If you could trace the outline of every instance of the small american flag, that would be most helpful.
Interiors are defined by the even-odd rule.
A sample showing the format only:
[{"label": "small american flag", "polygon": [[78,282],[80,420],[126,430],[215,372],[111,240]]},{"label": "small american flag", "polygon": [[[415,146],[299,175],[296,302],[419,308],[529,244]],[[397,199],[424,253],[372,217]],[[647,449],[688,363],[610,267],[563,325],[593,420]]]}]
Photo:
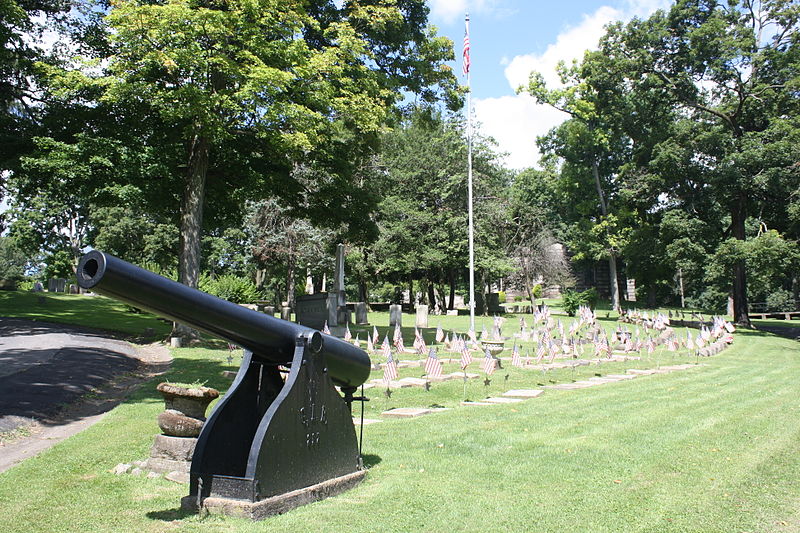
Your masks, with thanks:
[{"label": "small american flag", "polygon": [[367,338],[367,351],[369,352],[373,352],[374,350],[374,344],[371,336],[368,335]]},{"label": "small american flag", "polygon": [[469,351],[465,342],[461,342],[461,358],[460,363],[462,369],[466,369],[468,365],[472,362],[472,357]]},{"label": "small american flag", "polygon": [[346,324],[346,328],[343,340],[347,341],[345,342],[350,342],[352,339],[352,335],[349,329],[349,324]]},{"label": "small american flag", "polygon": [[396,362],[393,358],[391,353],[391,349],[387,341],[384,341],[383,348],[383,353],[387,360],[384,366],[384,381],[388,383],[389,382],[397,378],[397,366]]},{"label": "small american flag", "polygon": [[377,329],[376,326],[373,326],[373,332],[372,339],[373,345],[377,345],[380,341],[379,334]]},{"label": "small american flag", "polygon": [[425,342],[419,330],[415,326],[415,338],[413,346],[418,354],[421,355],[427,351],[427,347]]},{"label": "small american flag", "polygon": [[445,335],[441,327],[441,325],[438,325],[436,330],[435,339],[437,343],[441,343],[445,339]]},{"label": "small american flag", "polygon": [[435,348],[431,347],[426,360],[425,365],[425,372],[429,378],[436,378],[441,377],[442,373],[442,365],[437,356]]},{"label": "small american flag", "polygon": [[492,375],[494,373],[496,366],[496,360],[493,358],[488,349],[486,349],[483,364],[483,368],[484,372],[488,375]]},{"label": "small american flag", "polygon": [[523,366],[520,355],[519,349],[515,342],[512,352],[512,366],[521,367]]},{"label": "small american flag", "polygon": [[325,334],[331,335],[330,334],[330,329],[329,329],[327,321],[325,321],[324,324],[322,332]]},{"label": "small american flag", "polygon": [[401,334],[398,335],[396,332],[394,340],[394,345],[398,352],[403,353],[406,351],[403,339]]}]

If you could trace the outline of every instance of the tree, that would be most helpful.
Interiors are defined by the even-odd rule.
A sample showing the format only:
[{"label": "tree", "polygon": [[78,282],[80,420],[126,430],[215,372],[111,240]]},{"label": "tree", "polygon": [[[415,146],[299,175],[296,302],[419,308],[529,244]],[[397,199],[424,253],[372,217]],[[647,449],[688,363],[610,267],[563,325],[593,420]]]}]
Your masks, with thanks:
[{"label": "tree", "polygon": [[[542,149],[563,159],[562,178],[576,188],[580,188],[584,194],[588,193],[589,185],[586,178],[591,175],[591,186],[594,190],[594,201],[587,205],[587,196],[582,196],[583,218],[594,222],[585,229],[592,228],[594,235],[602,237],[601,246],[592,254],[595,259],[607,258],[609,269],[611,307],[617,310],[620,306],[620,292],[618,284],[617,259],[620,252],[620,239],[608,233],[608,229],[616,227],[614,214],[611,205],[617,194],[619,186],[616,177],[630,147],[619,126],[620,114],[604,112],[608,108],[601,108],[599,91],[587,81],[586,70],[577,64],[568,69],[562,62],[558,68],[562,83],[567,84],[562,88],[547,89],[542,73],[532,72],[527,86],[518,88],[518,92],[528,92],[540,103],[545,103],[570,115],[570,119],[550,132],[547,137],[538,141]],[[585,242],[586,236],[585,232],[576,242]]]},{"label": "tree", "polygon": [[[660,11],[645,21],[635,19],[624,27],[620,24],[611,26],[601,44],[600,53],[624,72],[624,89],[633,94],[659,92],[663,103],[677,108],[683,116],[697,124],[707,139],[713,137],[704,150],[694,152],[693,157],[711,194],[726,210],[730,219],[726,233],[741,242],[746,239],[747,216],[758,211],[759,199],[775,177],[786,174],[796,161],[795,150],[785,142],[787,129],[794,129],[793,118],[799,102],[795,91],[800,65],[796,43],[800,9],[794,2],[748,0],[724,3],[706,0],[680,0],[667,12]],[[732,290],[735,320],[742,325],[749,325],[745,259],[741,258],[734,263]]]},{"label": "tree", "polygon": [[[466,144],[460,119],[426,108],[418,108],[411,111],[405,121],[384,136],[380,164],[386,171],[377,184],[381,200],[377,215],[379,236],[372,248],[376,277],[409,283],[420,282],[424,300],[436,307],[438,286],[440,309],[453,308],[456,284],[465,269],[468,251],[467,232]],[[489,141],[476,136],[473,153],[476,236],[476,265],[485,278],[503,276],[509,269],[500,235],[507,222],[504,204],[508,185],[508,175],[496,162],[496,154]],[[444,303],[444,285],[449,286],[449,296]]]}]

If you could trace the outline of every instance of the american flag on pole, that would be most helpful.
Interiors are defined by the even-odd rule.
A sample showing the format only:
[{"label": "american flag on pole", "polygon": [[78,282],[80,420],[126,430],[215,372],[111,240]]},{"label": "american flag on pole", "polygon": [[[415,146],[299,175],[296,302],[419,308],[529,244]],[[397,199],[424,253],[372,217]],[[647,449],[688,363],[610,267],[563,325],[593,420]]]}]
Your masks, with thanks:
[{"label": "american flag on pole", "polygon": [[346,329],[345,331],[343,340],[347,342],[350,342],[352,339],[352,335],[349,329],[349,324],[346,324]]},{"label": "american flag on pole", "polygon": [[371,353],[372,352],[374,351],[374,344],[371,336],[368,333],[367,338],[367,351]]},{"label": "american flag on pole", "polygon": [[442,365],[437,356],[435,348],[431,347],[426,360],[425,365],[425,372],[429,378],[436,378],[441,377],[442,373]]},{"label": "american flag on pole", "polygon": [[523,367],[518,346],[517,347],[516,342],[513,347],[512,354],[512,366],[519,367]]},{"label": "american flag on pole", "polygon": [[392,380],[397,379],[397,366],[396,362],[393,358],[391,352],[391,348],[388,342],[388,339],[385,339],[382,346],[383,353],[387,360],[383,368],[384,372],[384,381],[388,383]]},{"label": "american flag on pole", "polygon": [[468,365],[472,362],[472,357],[467,347],[466,343],[462,341],[461,344],[461,358],[460,363],[462,369],[466,369]]},{"label": "american flag on pole", "polygon": [[415,338],[413,346],[418,354],[421,355],[427,351],[427,347],[425,342],[419,330],[415,326]]},{"label": "american flag on pole", "polygon": [[445,335],[442,329],[440,323],[438,326],[437,324],[437,329],[435,335],[435,339],[437,343],[441,343],[445,339]]},{"label": "american flag on pole", "polygon": [[322,333],[330,335],[330,329],[329,329],[327,321],[325,321],[324,324],[322,331]]},{"label": "american flag on pole", "polygon": [[462,71],[465,76],[469,74],[470,70],[471,63],[470,58],[470,49],[469,26],[469,15],[467,15],[465,22],[465,32],[463,46],[463,56]]},{"label": "american flag on pole", "polygon": [[493,358],[488,349],[486,349],[483,364],[483,368],[484,372],[488,375],[492,375],[494,373],[496,366],[496,360]]},{"label": "american flag on pole", "polygon": [[395,330],[394,337],[394,345],[398,352],[402,353],[406,351],[400,328],[397,326]]},{"label": "american flag on pole", "polygon": [[379,334],[377,329],[376,326],[373,326],[373,330],[372,339],[373,345],[377,345],[380,341]]}]

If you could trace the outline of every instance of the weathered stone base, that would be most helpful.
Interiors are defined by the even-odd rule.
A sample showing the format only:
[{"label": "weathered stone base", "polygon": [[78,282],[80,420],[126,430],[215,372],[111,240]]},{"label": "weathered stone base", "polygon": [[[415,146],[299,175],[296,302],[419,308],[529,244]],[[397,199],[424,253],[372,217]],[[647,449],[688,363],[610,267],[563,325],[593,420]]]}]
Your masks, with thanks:
[{"label": "weathered stone base", "polygon": [[[210,497],[203,500],[201,505],[203,510],[211,514],[221,514],[257,520],[261,520],[270,516],[284,513],[300,506],[334,496],[352,488],[362,481],[366,474],[366,470],[360,470],[349,474],[331,479],[311,486],[255,502],[225,498]],[[181,508],[185,510],[197,511],[197,498],[192,496],[187,496],[181,499]]]},{"label": "weathered stone base", "polygon": [[175,471],[188,473],[190,469],[193,454],[197,439],[192,437],[178,437],[163,435],[157,435],[151,450],[150,456],[145,463],[145,468],[148,470],[161,473],[166,473]]}]

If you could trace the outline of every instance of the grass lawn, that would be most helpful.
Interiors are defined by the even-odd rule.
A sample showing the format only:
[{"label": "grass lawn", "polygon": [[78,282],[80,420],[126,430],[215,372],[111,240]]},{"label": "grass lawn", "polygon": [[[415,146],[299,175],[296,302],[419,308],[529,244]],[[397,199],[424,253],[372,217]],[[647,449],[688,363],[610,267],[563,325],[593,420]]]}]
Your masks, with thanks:
[{"label": "grass lawn", "polygon": [[[364,427],[364,454],[370,473],[361,485],[345,494],[257,523],[226,517],[202,517],[178,511],[179,500],[189,489],[164,480],[109,473],[117,463],[145,459],[158,428],[155,420],[163,405],[151,381],[96,425],[0,475],[0,530],[7,532],[97,531],[110,532],[194,532],[329,531],[334,532],[487,531],[800,531],[800,351],[796,342],[757,332],[739,332],[733,347],[689,370],[572,391],[549,391],[538,398],[510,406],[458,407],[465,392],[460,380],[435,384],[430,392],[419,388],[399,389],[388,399],[378,389],[367,389],[369,419],[389,407],[443,405],[454,409],[411,420],[388,420]],[[468,381],[465,394],[472,399],[514,388],[530,387],[631,368],[694,360],[685,354],[660,353],[633,363],[611,363],[570,370],[542,372],[512,368],[496,371],[488,388],[479,380]],[[227,350],[188,348],[174,350],[175,361],[168,380],[185,382],[202,381],[223,391],[230,383],[219,376],[227,367]],[[469,317],[442,317],[442,327],[465,330]],[[505,334],[519,327],[514,318],[505,322]],[[401,369],[401,376],[420,375],[421,369]],[[370,320],[385,325],[381,314],[370,314]],[[606,328],[616,327],[611,319],[602,321]],[[433,316],[428,336],[439,321]]]},{"label": "grass lawn", "polygon": [[156,338],[164,338],[172,329],[171,323],[157,320],[155,316],[146,312],[138,313],[132,312],[129,306],[107,297],[95,295],[75,295],[59,293],[35,293],[28,291],[0,291],[0,316],[77,325],[116,332],[131,336],[141,336],[147,328],[153,328]]}]

